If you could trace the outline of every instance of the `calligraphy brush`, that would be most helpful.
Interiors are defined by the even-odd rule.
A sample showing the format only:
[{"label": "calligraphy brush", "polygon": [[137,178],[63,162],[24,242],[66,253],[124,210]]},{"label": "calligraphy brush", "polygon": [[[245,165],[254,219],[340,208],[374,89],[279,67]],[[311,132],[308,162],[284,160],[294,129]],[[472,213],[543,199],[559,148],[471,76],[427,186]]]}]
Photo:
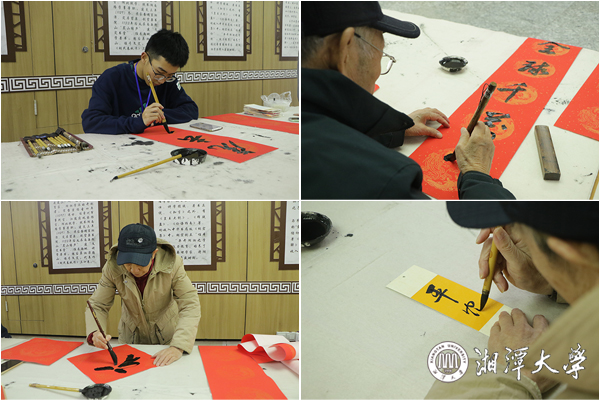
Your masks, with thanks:
[{"label": "calligraphy brush", "polygon": [[495,271],[496,262],[498,254],[498,250],[496,244],[492,239],[492,246],[490,251],[490,255],[488,263],[489,263],[489,271],[488,275],[484,281],[481,298],[480,307],[479,311],[482,311],[488,299]]},{"label": "calligraphy brush", "polygon": [[[159,103],[158,99],[153,83],[149,74],[148,75],[147,73],[146,78],[149,83],[149,85],[153,94],[154,99],[156,103]],[[168,133],[174,133],[174,131],[170,131],[167,124],[166,120],[163,116],[162,123],[163,126],[167,132]]]},{"label": "calligraphy brush", "polygon": [[[496,82],[491,82],[488,86],[481,98],[478,107],[475,112],[467,128],[469,134],[470,136],[475,127],[490,99],[497,86]],[[453,162],[457,159],[454,151],[453,153],[445,155],[444,158],[445,161]]]},{"label": "calligraphy brush", "polygon": [[[190,165],[193,165],[193,161],[194,159],[198,160],[198,164],[204,162],[207,155],[206,151],[201,149],[185,148],[181,148],[174,150],[170,153],[172,157],[165,159],[144,167],[113,177],[110,182],[141,171],[146,170],[159,165],[182,158],[190,160]],[[183,162],[180,160],[180,164]]]},{"label": "calligraphy brush", "polygon": [[[88,299],[87,303],[90,309],[96,323],[100,332],[104,337],[106,340],[106,336],[98,320],[95,312]],[[107,347],[115,366],[117,365],[118,361],[117,357],[112,347],[108,341],[107,342]]]}]

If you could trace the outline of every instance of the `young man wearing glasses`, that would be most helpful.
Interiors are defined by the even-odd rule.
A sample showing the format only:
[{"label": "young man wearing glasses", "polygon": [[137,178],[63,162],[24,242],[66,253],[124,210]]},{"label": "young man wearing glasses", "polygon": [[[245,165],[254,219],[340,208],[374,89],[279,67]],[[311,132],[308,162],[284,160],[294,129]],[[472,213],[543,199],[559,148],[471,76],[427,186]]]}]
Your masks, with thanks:
[{"label": "young man wearing glasses", "polygon": [[[302,88],[301,98],[302,110],[302,199],[394,199],[429,198],[421,191],[423,175],[418,163],[390,148],[401,146],[405,136],[424,136],[441,137],[441,132],[426,125],[427,121],[436,121],[445,127],[449,126],[448,118],[437,109],[425,108],[407,115],[397,111],[374,97],[375,83],[379,76],[388,73],[397,59],[384,52],[384,32],[408,38],[416,38],[421,33],[417,25],[385,16],[377,2],[348,1],[320,2],[302,2],[301,30]],[[489,176],[494,149],[489,129],[481,121],[470,136],[465,128],[456,149],[457,163],[462,173],[457,182],[460,198],[514,198],[498,181]]]},{"label": "young man wearing glasses", "polygon": [[[97,79],[93,86],[89,107],[82,113],[82,123],[84,131],[90,133],[116,134],[127,133],[141,133],[148,127],[161,122],[164,116],[170,124],[184,123],[198,118],[198,108],[194,101],[188,96],[175,77],[175,73],[187,63],[189,52],[188,46],[184,38],[178,33],[163,29],[151,36],[144,51],[139,59],[118,65],[107,70]],[[149,75],[155,88],[159,103],[154,101],[149,84],[145,77]]]}]

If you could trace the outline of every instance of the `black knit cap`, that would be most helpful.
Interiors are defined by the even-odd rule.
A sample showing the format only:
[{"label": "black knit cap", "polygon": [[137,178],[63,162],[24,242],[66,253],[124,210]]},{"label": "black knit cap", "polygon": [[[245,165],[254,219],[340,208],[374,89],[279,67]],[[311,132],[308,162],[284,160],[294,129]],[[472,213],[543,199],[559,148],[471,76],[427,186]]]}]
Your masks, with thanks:
[{"label": "black knit cap", "polygon": [[455,201],[447,203],[447,208],[450,216],[454,222],[461,226],[469,228],[490,228],[516,222],[524,224],[541,232],[563,239],[589,243],[598,245],[599,237],[599,207],[597,201],[522,201]]},{"label": "black knit cap", "polygon": [[152,253],[156,250],[157,246],[156,234],[152,228],[148,226],[137,223],[125,226],[119,234],[118,245],[117,264],[120,265],[131,263],[142,266],[148,265],[152,257]]},{"label": "black knit cap", "polygon": [[378,2],[374,1],[302,1],[301,6],[301,36],[325,36],[342,31],[349,27],[367,26],[402,37],[415,38],[420,35],[420,29],[413,23],[400,20],[384,15]]}]

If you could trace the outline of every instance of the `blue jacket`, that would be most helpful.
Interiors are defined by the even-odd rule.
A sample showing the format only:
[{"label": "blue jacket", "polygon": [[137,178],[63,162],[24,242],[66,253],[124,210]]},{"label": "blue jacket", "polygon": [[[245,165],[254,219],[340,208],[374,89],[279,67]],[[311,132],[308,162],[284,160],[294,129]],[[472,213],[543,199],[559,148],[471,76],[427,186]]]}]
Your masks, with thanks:
[{"label": "blue jacket", "polygon": [[[130,133],[142,133],[146,128],[142,118],[142,107],[136,81],[138,81],[144,108],[155,101],[151,94],[149,103],[145,104],[151,91],[149,86],[135,74],[134,65],[138,60],[134,60],[108,69],[97,79],[93,86],[89,106],[82,114],[82,123],[84,132],[89,133],[115,134]],[[158,99],[164,107],[165,118],[169,124],[183,123],[198,118],[198,108],[194,101],[186,94],[178,80],[155,87]]]}]

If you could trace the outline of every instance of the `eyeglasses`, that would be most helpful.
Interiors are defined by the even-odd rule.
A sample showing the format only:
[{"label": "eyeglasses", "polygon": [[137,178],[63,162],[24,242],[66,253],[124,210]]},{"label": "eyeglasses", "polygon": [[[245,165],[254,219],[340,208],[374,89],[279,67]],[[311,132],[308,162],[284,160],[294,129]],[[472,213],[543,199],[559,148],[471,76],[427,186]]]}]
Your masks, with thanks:
[{"label": "eyeglasses", "polygon": [[159,82],[165,81],[168,82],[172,82],[176,80],[177,79],[175,75],[169,76],[171,77],[166,77],[165,75],[158,73],[154,70],[150,59],[150,65],[153,72],[155,76],[155,79]]},{"label": "eyeglasses", "polygon": [[[384,75],[388,73],[391,69],[394,63],[396,63],[396,59],[392,56],[386,53],[381,49],[378,48],[372,44],[367,41],[358,34],[354,33],[355,36],[362,40],[369,45],[377,50],[382,52],[383,56],[381,60],[381,75]],[[387,61],[384,57],[388,57]]]}]

